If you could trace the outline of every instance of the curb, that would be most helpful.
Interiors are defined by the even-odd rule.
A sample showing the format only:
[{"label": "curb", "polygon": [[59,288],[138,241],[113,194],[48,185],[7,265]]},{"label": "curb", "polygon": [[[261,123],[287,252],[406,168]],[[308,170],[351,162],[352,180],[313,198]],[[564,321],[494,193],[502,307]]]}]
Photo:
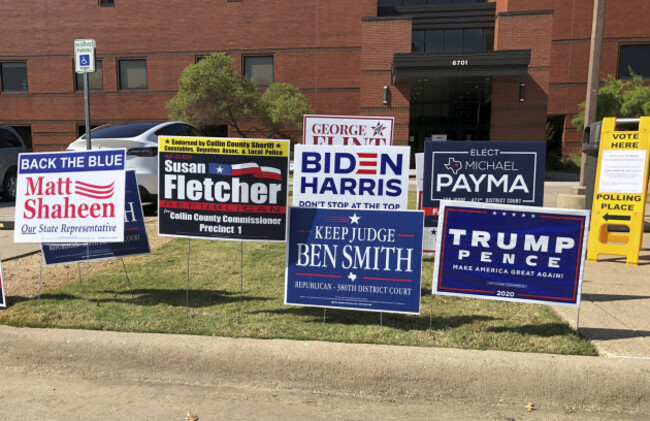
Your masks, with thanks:
[{"label": "curb", "polygon": [[426,400],[453,400],[518,405],[531,401],[537,406],[560,408],[568,410],[650,414],[650,361],[488,351],[278,340],[237,339],[194,336],[46,329],[34,329],[0,326],[0,350],[5,366],[24,371],[96,379],[181,384],[209,387],[213,385],[298,390],[335,395],[403,397]]}]

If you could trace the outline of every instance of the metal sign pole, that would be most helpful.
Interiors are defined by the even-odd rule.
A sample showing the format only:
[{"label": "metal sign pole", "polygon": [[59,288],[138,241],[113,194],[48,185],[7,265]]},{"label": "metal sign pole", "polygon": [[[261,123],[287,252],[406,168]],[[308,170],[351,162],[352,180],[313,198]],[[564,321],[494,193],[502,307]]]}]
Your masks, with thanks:
[{"label": "metal sign pole", "polygon": [[87,150],[92,150],[90,127],[90,108],[89,101],[90,103],[89,96],[89,73],[84,71],[83,75],[84,87],[84,98],[85,114],[86,140],[86,144]]}]

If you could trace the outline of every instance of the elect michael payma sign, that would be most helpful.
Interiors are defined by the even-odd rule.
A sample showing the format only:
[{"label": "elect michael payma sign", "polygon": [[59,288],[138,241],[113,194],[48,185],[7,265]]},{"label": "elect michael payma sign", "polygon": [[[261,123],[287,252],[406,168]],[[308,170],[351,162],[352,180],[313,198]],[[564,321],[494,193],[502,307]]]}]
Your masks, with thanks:
[{"label": "elect michael payma sign", "polygon": [[517,204],[541,206],[543,202],[543,189],[545,150],[545,142],[504,142],[482,141],[480,142],[426,142],[425,147],[425,163],[423,208],[428,216],[437,215],[438,201],[444,199],[507,204]]},{"label": "elect michael payma sign", "polygon": [[438,230],[436,262],[434,268],[433,293],[526,302],[579,306],[589,213],[583,210],[571,210],[487,204],[465,203],[450,201],[442,201]]},{"label": "elect michael payma sign", "polygon": [[368,145],[381,146],[388,146],[392,144],[394,119],[390,117],[348,116],[305,115],[303,127],[303,143],[311,145],[327,145],[360,146]]},{"label": "elect michael payma sign", "polygon": [[327,209],[312,209],[291,207],[290,212],[290,235],[287,250],[287,261],[285,303],[291,304],[363,310],[419,314],[423,213],[419,211],[358,211]]},{"label": "elect michael payma sign", "polygon": [[113,150],[19,154],[14,242],[123,242],[124,230],[125,173],[125,149]]},{"label": "elect michael payma sign", "polygon": [[293,183],[293,204],[302,207],[368,209],[406,209],[408,197],[408,175],[410,147],[406,146],[394,146],[383,148],[370,146],[344,147],[339,146],[325,147],[310,145],[295,145],[294,153],[295,165]]},{"label": "elect michael payma sign", "polygon": [[286,234],[286,209],[288,194],[289,141],[283,140],[181,137],[159,137],[159,234],[203,238],[284,241]]}]

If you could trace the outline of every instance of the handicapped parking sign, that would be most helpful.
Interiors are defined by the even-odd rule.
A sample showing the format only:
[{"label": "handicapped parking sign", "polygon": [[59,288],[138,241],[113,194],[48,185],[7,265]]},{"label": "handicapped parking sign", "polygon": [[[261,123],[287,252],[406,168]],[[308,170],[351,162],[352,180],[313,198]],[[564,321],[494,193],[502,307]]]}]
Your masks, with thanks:
[{"label": "handicapped parking sign", "polygon": [[80,39],[74,41],[75,73],[91,73],[95,71],[95,41],[92,39]]}]

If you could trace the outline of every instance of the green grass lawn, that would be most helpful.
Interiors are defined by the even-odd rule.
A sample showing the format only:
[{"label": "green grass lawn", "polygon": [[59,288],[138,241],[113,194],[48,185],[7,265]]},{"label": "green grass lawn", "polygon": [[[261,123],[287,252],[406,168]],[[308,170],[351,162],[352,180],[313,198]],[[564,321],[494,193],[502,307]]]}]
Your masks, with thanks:
[{"label": "green grass lawn", "polygon": [[[423,265],[421,315],[382,314],[381,323],[379,313],[327,309],[325,318],[323,309],[283,305],[284,281],[285,243],[243,243],[243,293],[240,297],[240,256],[242,244],[238,242],[191,240],[189,294],[187,294],[187,262],[188,240],[175,239],[147,255],[125,259],[133,291],[132,297],[121,264],[100,272],[91,272],[86,310],[86,282],[77,280],[77,268],[73,265],[70,270],[71,282],[41,295],[40,308],[36,299],[19,302],[0,314],[0,323],[16,326],[72,328],[143,332],[155,332],[255,338],[278,338],[400,345],[446,347],[568,354],[595,355],[597,350],[590,342],[580,337],[547,306],[450,297],[431,296],[433,260],[426,258]],[[47,268],[43,269],[43,277],[47,280]]]}]

